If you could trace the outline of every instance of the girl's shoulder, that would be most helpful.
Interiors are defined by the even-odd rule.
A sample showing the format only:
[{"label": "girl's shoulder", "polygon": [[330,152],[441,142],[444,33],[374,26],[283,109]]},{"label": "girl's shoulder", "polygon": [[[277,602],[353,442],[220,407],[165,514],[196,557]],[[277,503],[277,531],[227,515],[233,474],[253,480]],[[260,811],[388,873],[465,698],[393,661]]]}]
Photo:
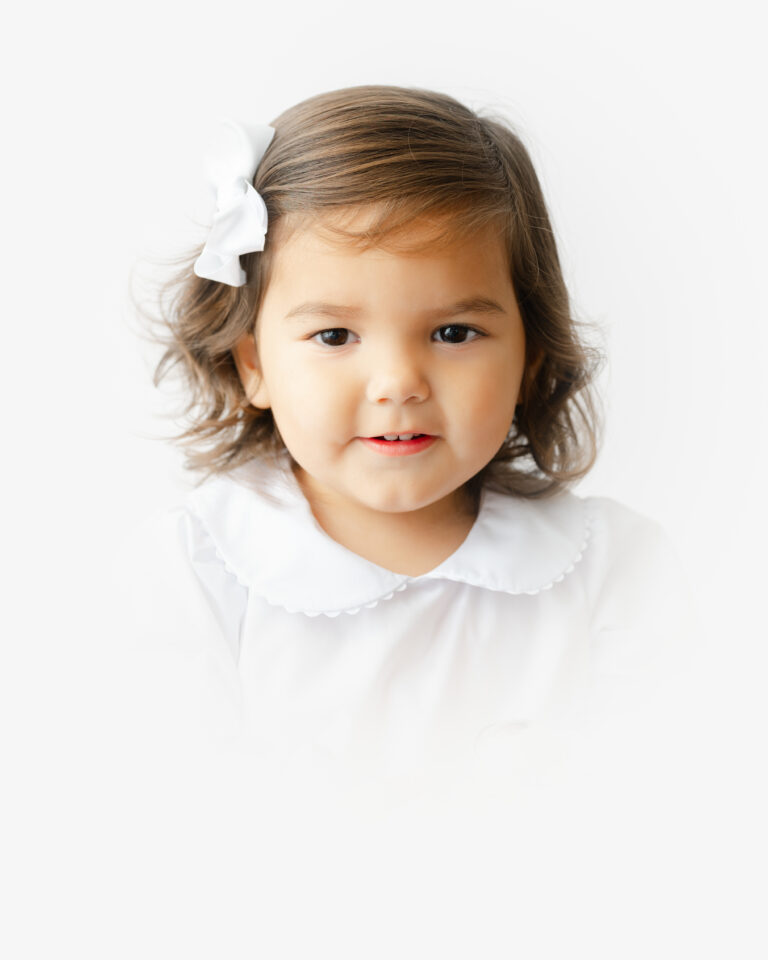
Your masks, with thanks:
[{"label": "girl's shoulder", "polygon": [[581,499],[584,505],[590,536],[590,548],[592,565],[596,568],[603,568],[607,574],[651,568],[670,573],[682,567],[677,549],[668,533],[661,523],[615,499],[603,496],[589,496]]},{"label": "girl's shoulder", "polygon": [[156,509],[137,523],[117,543],[110,560],[112,579],[129,581],[134,577],[146,580],[155,579],[173,592],[182,591],[191,584],[226,585],[229,590],[246,587],[236,565],[228,563],[227,543],[235,539],[248,539],[253,525],[253,508],[259,503],[275,500],[268,489],[275,484],[277,474],[254,464],[247,470],[235,470],[229,475],[216,476],[191,489],[172,505]]},{"label": "girl's shoulder", "polygon": [[505,560],[526,587],[516,592],[532,593],[548,589],[574,573],[595,591],[608,580],[658,573],[670,577],[681,569],[679,557],[670,537],[659,522],[612,498],[601,496],[581,496],[571,491],[563,491],[553,496],[538,498],[522,498],[497,492],[484,495],[474,534],[494,547],[499,565]]},{"label": "girl's shoulder", "polygon": [[[690,581],[680,554],[671,537],[658,521],[612,498],[601,496],[581,496],[568,491],[546,498],[523,501],[500,494],[493,495],[491,513],[498,512],[498,529],[504,529],[509,551],[515,551],[511,569],[521,565],[535,571],[541,581],[543,571],[560,566],[562,573],[544,586],[543,602],[575,624],[585,617],[594,667],[608,674],[637,675],[646,669],[680,671],[689,658],[699,625]],[[520,532],[512,537],[516,525]]]},{"label": "girl's shoulder", "polygon": [[616,598],[627,604],[629,597],[638,609],[651,603],[660,606],[676,597],[687,595],[689,587],[686,571],[680,553],[664,526],[656,520],[614,499],[600,496],[583,498],[590,525],[590,543],[589,560],[584,572],[594,590],[600,590],[603,606],[603,615],[608,618],[611,609],[610,600]]},{"label": "girl's shoulder", "polygon": [[194,637],[200,637],[201,649],[207,647],[210,636],[220,636],[223,642],[222,652],[237,659],[240,628],[247,601],[247,590],[224,562],[206,525],[190,508],[187,501],[170,507],[156,510],[138,523],[117,544],[110,557],[108,574],[113,605],[118,605],[126,626],[136,636],[144,636],[154,643],[159,636],[172,645],[178,637],[188,650],[194,645]]},{"label": "girl's shoulder", "polygon": [[185,738],[194,733],[234,735],[241,727],[240,689],[237,671],[242,623],[246,612],[248,592],[224,566],[204,525],[185,504],[157,510],[142,520],[116,544],[108,563],[106,597],[109,626],[108,644],[119,666],[120,688],[133,699],[132,721],[138,731],[146,731],[148,747],[154,745],[159,730]]}]

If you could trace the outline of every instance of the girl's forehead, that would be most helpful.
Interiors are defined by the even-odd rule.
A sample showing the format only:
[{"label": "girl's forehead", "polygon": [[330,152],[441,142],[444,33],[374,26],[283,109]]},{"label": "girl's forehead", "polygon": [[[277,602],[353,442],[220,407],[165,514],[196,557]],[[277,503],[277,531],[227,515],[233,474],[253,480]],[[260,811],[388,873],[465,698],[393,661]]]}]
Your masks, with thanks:
[{"label": "girl's forehead", "polygon": [[381,208],[374,204],[363,207],[344,207],[299,214],[289,214],[281,218],[274,235],[275,255],[290,248],[332,255],[337,252],[343,254],[380,251],[384,254],[411,257],[451,254],[471,246],[505,248],[499,224],[487,224],[470,231],[449,214],[427,216],[423,215],[392,227],[382,223]]},{"label": "girl's forehead", "polygon": [[412,222],[399,243],[369,243],[364,247],[333,233],[341,222],[345,230],[364,230],[373,216],[366,211],[344,216],[329,216],[291,224],[292,229],[277,240],[264,302],[265,311],[295,312],[296,304],[307,301],[339,304],[360,303],[385,305],[403,312],[428,309],[450,303],[481,299],[503,303],[510,311],[516,299],[505,246],[497,231],[491,228],[475,231],[474,235],[449,235],[441,242],[433,243],[437,231],[439,237],[447,230],[445,223]]}]

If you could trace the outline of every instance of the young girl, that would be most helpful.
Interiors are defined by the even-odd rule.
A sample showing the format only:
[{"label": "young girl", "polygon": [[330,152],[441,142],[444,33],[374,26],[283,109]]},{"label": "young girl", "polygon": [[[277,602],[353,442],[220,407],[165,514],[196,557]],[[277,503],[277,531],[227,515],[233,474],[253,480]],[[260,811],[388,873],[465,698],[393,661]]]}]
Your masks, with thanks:
[{"label": "young girl", "polygon": [[174,280],[156,382],[176,367],[188,390],[187,464],[203,476],[184,504],[147,524],[124,552],[119,574],[159,663],[161,648],[181,655],[212,724],[230,723],[250,741],[283,757],[307,752],[335,758],[383,758],[396,764],[476,751],[538,726],[575,726],[604,709],[633,704],[682,628],[674,556],[658,526],[608,498],[579,498],[568,489],[595,462],[598,425],[590,387],[599,358],[583,341],[573,317],[542,192],[528,154],[507,123],[478,115],[449,96],[420,89],[363,85],[322,94],[287,110],[267,127],[223,124],[210,167],[218,204],[206,245]]}]

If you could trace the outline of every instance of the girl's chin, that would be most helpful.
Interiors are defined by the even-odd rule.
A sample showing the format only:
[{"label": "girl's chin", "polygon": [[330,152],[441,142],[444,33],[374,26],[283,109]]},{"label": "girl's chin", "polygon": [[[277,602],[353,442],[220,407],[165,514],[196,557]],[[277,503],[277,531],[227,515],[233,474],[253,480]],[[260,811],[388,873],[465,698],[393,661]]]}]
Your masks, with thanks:
[{"label": "girl's chin", "polygon": [[465,495],[462,488],[448,493],[441,491],[436,493],[421,491],[404,491],[402,487],[392,490],[382,490],[377,493],[369,489],[366,495],[357,495],[352,498],[359,508],[383,514],[397,515],[434,513],[437,520],[443,513],[448,517],[456,517],[457,512],[464,512]]},{"label": "girl's chin", "polygon": [[409,478],[401,474],[373,476],[368,470],[343,476],[323,476],[322,471],[310,472],[292,458],[292,471],[302,491],[309,502],[343,509],[395,515],[412,514],[431,511],[437,517],[444,511],[453,518],[473,511],[464,483],[451,490],[445,490],[441,485],[409,483]]}]

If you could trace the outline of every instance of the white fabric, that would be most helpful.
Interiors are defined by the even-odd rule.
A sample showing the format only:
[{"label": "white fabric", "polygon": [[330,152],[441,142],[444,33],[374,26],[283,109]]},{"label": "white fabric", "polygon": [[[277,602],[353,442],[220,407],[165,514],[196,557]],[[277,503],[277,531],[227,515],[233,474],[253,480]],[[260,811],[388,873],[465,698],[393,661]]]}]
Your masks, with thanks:
[{"label": "white fabric", "polygon": [[581,498],[570,493],[533,502],[486,491],[472,532],[452,556],[423,576],[410,577],[381,568],[338,545],[319,527],[285,460],[274,467],[255,463],[228,476],[210,480],[189,494],[185,504],[146,523],[119,551],[115,571],[134,634],[152,653],[147,670],[155,673],[162,658],[167,657],[166,683],[177,692],[186,684],[190,716],[202,705],[207,726],[244,737],[262,750],[281,756],[308,754],[364,762],[373,755],[395,767],[421,764],[424,758],[473,753],[513,742],[521,731],[578,728],[609,711],[612,716],[649,706],[657,678],[674,668],[689,623],[684,584],[673,549],[658,525],[608,498]]},{"label": "white fabric", "polygon": [[196,276],[221,282],[235,287],[244,285],[247,278],[239,263],[239,255],[264,249],[268,220],[267,208],[261,196],[250,183],[275,131],[271,126],[245,126],[223,119],[217,138],[209,149],[206,160],[208,178],[216,196],[216,209],[207,241],[194,266]]}]

